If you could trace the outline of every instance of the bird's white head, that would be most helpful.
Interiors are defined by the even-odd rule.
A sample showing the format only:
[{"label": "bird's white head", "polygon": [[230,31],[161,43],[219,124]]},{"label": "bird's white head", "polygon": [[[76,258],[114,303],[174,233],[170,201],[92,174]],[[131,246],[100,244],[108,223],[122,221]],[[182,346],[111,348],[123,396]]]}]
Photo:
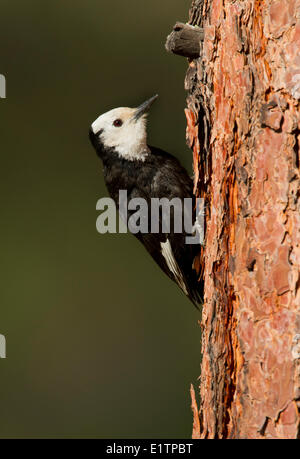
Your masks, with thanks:
[{"label": "bird's white head", "polygon": [[130,108],[124,107],[116,108],[105,113],[98,117],[91,125],[91,132],[92,136],[98,137],[104,148],[114,148],[117,154],[127,160],[144,160],[149,152],[147,145],[146,116],[153,102],[157,99],[158,95],[154,96],[136,108]]}]

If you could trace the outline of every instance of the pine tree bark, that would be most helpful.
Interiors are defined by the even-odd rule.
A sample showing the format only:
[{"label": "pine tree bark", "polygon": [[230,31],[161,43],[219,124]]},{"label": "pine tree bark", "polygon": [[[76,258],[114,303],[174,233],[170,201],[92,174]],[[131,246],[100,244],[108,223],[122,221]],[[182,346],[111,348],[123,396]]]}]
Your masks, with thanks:
[{"label": "pine tree bark", "polygon": [[205,301],[202,318],[202,359],[200,393],[200,410],[195,409],[195,397],[193,397],[194,426],[193,438],[299,438],[300,378],[300,194],[299,168],[300,120],[299,113],[300,83],[300,0],[194,0],[191,7],[189,23],[204,30],[204,40],[200,44],[200,57],[190,59],[185,84],[188,93],[187,104],[187,140],[193,151],[196,195],[206,199],[206,242],[203,256],[205,289]]}]

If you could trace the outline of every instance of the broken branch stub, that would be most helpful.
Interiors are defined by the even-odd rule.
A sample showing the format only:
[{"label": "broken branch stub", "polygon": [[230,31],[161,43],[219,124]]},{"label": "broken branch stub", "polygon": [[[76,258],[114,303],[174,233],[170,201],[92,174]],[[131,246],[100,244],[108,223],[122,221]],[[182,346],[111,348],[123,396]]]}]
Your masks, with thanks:
[{"label": "broken branch stub", "polygon": [[200,42],[204,40],[204,29],[202,28],[179,22],[177,22],[173,28],[173,30],[167,38],[165,46],[166,50],[175,54],[180,55],[192,59],[198,58],[200,55]]}]

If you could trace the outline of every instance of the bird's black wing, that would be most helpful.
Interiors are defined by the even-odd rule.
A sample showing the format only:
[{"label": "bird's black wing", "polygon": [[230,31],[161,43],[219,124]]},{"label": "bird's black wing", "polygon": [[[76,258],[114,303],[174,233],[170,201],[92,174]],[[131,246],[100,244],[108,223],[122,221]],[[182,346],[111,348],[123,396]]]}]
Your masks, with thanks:
[{"label": "bird's black wing", "polygon": [[[186,244],[186,232],[178,233],[174,233],[174,208],[170,207],[171,227],[168,233],[162,231],[162,222],[163,216],[161,211],[159,214],[159,232],[154,234],[150,232],[145,234],[141,233],[134,234],[142,243],[155,261],[166,274],[188,295],[195,305],[201,303],[201,295],[199,291],[199,285],[196,272],[193,269],[193,263],[195,256],[200,252],[200,246]],[[177,160],[170,155],[160,150],[155,149],[157,153],[155,164],[153,168],[154,172],[146,194],[144,191],[145,187],[144,183],[139,187],[139,180],[136,187],[131,190],[130,198],[137,197],[143,197],[148,202],[149,214],[148,218],[150,222],[151,198],[166,198],[170,200],[174,198],[178,198],[183,202],[184,198],[194,199],[192,190],[193,184],[186,171]]]}]

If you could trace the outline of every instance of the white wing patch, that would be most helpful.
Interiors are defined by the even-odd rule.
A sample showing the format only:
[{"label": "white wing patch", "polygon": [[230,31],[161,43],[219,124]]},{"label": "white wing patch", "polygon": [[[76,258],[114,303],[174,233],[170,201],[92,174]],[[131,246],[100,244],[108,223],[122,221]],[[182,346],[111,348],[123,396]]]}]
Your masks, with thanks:
[{"label": "white wing patch", "polygon": [[188,293],[184,280],[183,276],[177,262],[176,261],[169,240],[167,239],[165,243],[161,242],[160,244],[161,246],[161,250],[162,254],[166,261],[168,267],[173,274],[177,283],[182,289],[187,296],[189,294]]}]

